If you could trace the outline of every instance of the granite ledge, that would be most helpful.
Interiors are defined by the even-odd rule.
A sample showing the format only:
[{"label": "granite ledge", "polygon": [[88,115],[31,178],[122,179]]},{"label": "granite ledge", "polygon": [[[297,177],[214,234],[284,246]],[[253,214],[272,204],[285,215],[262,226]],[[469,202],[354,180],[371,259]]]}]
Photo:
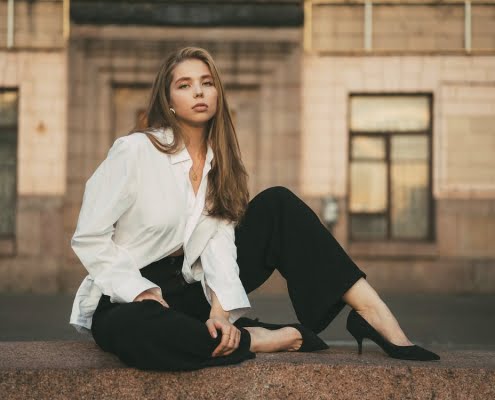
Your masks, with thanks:
[{"label": "granite ledge", "polygon": [[354,347],[333,347],[324,351],[312,353],[286,353],[258,354],[256,358],[233,366],[216,367],[186,372],[143,371],[125,366],[116,356],[103,352],[94,342],[60,341],[39,342],[0,342],[0,393],[7,399],[64,399],[68,398],[89,399],[262,399],[406,399],[495,399],[495,352],[458,350],[436,351],[443,359],[432,362],[404,361],[389,358],[379,349],[365,348],[362,356],[358,355]]}]

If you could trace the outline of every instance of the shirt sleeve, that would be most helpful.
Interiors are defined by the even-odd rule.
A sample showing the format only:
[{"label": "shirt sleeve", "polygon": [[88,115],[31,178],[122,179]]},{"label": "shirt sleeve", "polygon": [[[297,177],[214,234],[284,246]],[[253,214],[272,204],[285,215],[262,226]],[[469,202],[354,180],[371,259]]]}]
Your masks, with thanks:
[{"label": "shirt sleeve", "polygon": [[95,284],[104,294],[109,296],[111,302],[127,303],[132,302],[137,295],[148,289],[153,288],[161,295],[160,287],[142,276],[137,265],[129,252],[123,247],[115,243],[112,239],[116,224],[121,215],[132,206],[136,198],[136,190],[135,158],[132,146],[126,141],[124,136],[116,140],[109,151],[107,157],[99,166],[86,183],[82,204],[75,232],[71,240],[71,246],[74,251],[93,279]]},{"label": "shirt sleeve", "polygon": [[204,274],[201,282],[208,302],[212,305],[211,290],[215,293],[222,307],[226,311],[230,311],[229,319],[231,323],[235,322],[238,318],[247,312],[251,306],[247,295],[239,277],[239,268],[237,262],[237,249],[235,243],[234,223],[228,221],[222,220],[219,224],[218,230],[208,242],[200,257]]}]

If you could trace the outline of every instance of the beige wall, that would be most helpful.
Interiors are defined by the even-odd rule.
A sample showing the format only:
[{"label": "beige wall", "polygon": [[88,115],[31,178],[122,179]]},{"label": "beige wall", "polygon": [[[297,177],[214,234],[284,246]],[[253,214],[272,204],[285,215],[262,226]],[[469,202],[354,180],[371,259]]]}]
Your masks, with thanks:
[{"label": "beige wall", "polygon": [[[347,179],[348,113],[348,95],[353,92],[400,93],[433,92],[433,107],[434,173],[433,191],[436,198],[467,197],[495,198],[495,177],[490,173],[495,165],[491,156],[494,150],[493,135],[493,125],[489,123],[495,115],[495,88],[490,82],[495,82],[495,56],[478,57],[460,56],[408,56],[328,57],[307,55],[304,60],[303,76],[302,141],[303,147],[301,189],[306,196],[334,195],[340,197],[345,196]],[[461,144],[456,140],[460,129],[465,133]],[[316,146],[323,151],[315,152],[310,151]]]},{"label": "beige wall", "polygon": [[[406,52],[425,51],[462,51],[465,46],[464,32],[465,28],[465,8],[464,1],[434,2],[416,1],[381,2],[372,2],[370,38],[373,51],[389,52],[394,51]],[[365,21],[364,1],[334,1],[314,1],[311,8],[312,15],[307,22],[314,51],[330,52],[343,51],[358,51],[364,49]],[[471,50],[495,50],[495,1],[471,1]]]},{"label": "beige wall", "polygon": [[[301,193],[314,208],[319,213],[319,198],[330,195],[339,198],[340,214],[335,233],[338,239],[361,266],[367,271],[376,287],[391,291],[409,291],[413,290],[466,292],[473,291],[486,292],[495,290],[495,249],[491,243],[495,233],[495,128],[495,56],[375,56],[335,57],[309,54],[304,57],[303,77]],[[434,220],[437,238],[431,243],[348,242],[347,209],[349,119],[348,96],[357,93],[433,93],[433,172]]]},{"label": "beige wall", "polygon": [[420,5],[396,6],[374,5],[373,10],[373,34],[372,39],[373,49],[390,50],[435,50],[441,48],[445,50],[463,49],[464,43],[464,4],[451,5],[436,5]]},{"label": "beige wall", "polygon": [[18,177],[18,195],[53,195],[62,196],[65,192],[67,131],[66,126],[67,104],[67,80],[66,55],[62,31],[63,17],[62,1],[14,1],[14,48],[7,50],[7,1],[0,1],[0,87],[14,87],[19,90]]},{"label": "beige wall", "polygon": [[14,52],[0,51],[0,86],[18,88],[19,94],[18,147],[18,195],[53,195],[62,196],[65,192],[67,131],[66,126],[67,107],[66,103],[67,93],[67,82],[66,57],[65,52]]},{"label": "beige wall", "polygon": [[[440,162],[442,162],[438,175],[439,181],[443,183],[439,195],[443,197],[467,197],[471,198],[484,197],[495,197],[495,160],[494,156],[495,148],[495,87],[481,84],[476,85],[462,78],[458,81],[443,85],[439,94],[441,103],[441,117],[439,121],[443,134],[437,143],[442,149]],[[492,58],[492,66],[487,65],[486,74],[495,75],[495,63]],[[466,65],[466,69],[472,67]],[[483,76],[482,70],[479,76]]]},{"label": "beige wall", "polygon": [[[303,59],[301,192],[308,203],[319,214],[321,197],[332,196],[338,199],[340,214],[333,234],[368,275],[375,287],[388,291],[491,292],[495,291],[495,249],[490,241],[495,235],[495,42],[495,2],[471,2],[471,32],[466,30],[464,1],[428,3],[413,0],[381,4],[373,3],[369,36],[365,35],[365,10],[363,1],[335,1],[307,4],[305,18],[305,54]],[[434,240],[430,242],[349,242],[348,237],[347,201],[348,197],[349,97],[353,93],[428,93],[433,95],[432,133],[433,137],[432,174]],[[471,41],[471,51],[466,47],[465,32]],[[368,36],[370,48],[364,48]]]},{"label": "beige wall", "polygon": [[58,290],[58,273],[63,260],[63,199],[66,191],[67,139],[67,81],[66,52],[63,46],[62,29],[62,1],[15,1],[14,48],[6,49],[6,1],[1,1],[0,6],[0,71],[0,87],[17,88],[19,96],[18,123],[16,232],[14,238],[0,238],[0,290],[11,291],[53,292]]},{"label": "beige wall", "polygon": [[363,26],[364,12],[363,6],[342,6],[336,7],[332,5],[313,5],[313,15],[311,28],[313,49],[317,51],[332,50],[340,50],[357,49],[362,48],[363,44],[364,24]]},{"label": "beige wall", "polygon": [[[63,31],[63,0],[36,0],[32,1],[20,0],[14,0],[14,45],[18,48],[60,48],[64,46]],[[0,1],[0,48],[7,45],[7,19],[8,9],[6,0]]]},{"label": "beige wall", "polygon": [[[336,196],[341,210],[335,232],[337,238],[369,275],[375,287],[386,290],[414,291],[495,292],[494,249],[489,240],[495,236],[494,136],[495,102],[495,14],[493,5],[473,5],[472,49],[493,49],[482,56],[442,54],[443,50],[463,49],[463,25],[459,9],[464,3],[430,13],[430,7],[416,6],[413,16],[374,5],[372,42],[376,50],[392,52],[386,56],[362,52],[364,32],[362,3],[357,7],[339,6],[338,12],[328,6],[315,6],[312,40],[316,53],[302,54],[303,35],[301,29],[202,29],[157,27],[73,26],[71,43],[66,50],[62,35],[62,1],[16,1],[15,49],[6,50],[6,29],[0,30],[0,85],[20,88],[17,229],[14,243],[0,242],[0,290],[49,292],[75,289],[86,272],[73,253],[69,243],[76,224],[85,182],[105,156],[124,121],[116,121],[120,113],[132,113],[139,104],[115,103],[114,83],[126,85],[150,84],[162,59],[172,48],[192,44],[210,49],[224,79],[231,105],[236,114],[239,139],[249,173],[251,195],[273,185],[285,185],[305,200],[319,215],[321,196]],[[352,92],[397,93],[427,92],[433,94],[433,192],[435,204],[436,241],[412,245],[405,243],[351,243],[347,242],[348,96]],[[285,284],[277,273],[265,288],[269,291],[285,291]],[[0,21],[6,21],[6,1],[0,1]],[[351,52],[355,55],[329,56],[337,51]],[[434,39],[424,38],[430,30]]]},{"label": "beige wall", "polygon": [[472,10],[472,15],[474,23],[472,30],[472,36],[473,48],[486,49],[495,49],[495,4],[480,4],[474,6]]}]

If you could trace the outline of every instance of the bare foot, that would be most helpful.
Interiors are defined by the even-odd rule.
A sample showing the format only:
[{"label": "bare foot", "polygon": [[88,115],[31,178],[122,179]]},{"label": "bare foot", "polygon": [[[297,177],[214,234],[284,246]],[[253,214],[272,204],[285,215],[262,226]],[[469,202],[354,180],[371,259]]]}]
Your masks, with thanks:
[{"label": "bare foot", "polygon": [[298,330],[292,327],[286,327],[275,330],[271,330],[260,327],[246,327],[245,329],[249,331],[251,336],[251,345],[250,350],[256,353],[260,352],[265,353],[284,351],[295,351],[299,349],[302,344],[302,337]]},{"label": "bare foot", "polygon": [[362,317],[386,339],[394,344],[401,346],[406,346],[413,345],[399,326],[398,322],[384,302],[383,304],[373,308],[360,310],[356,310]]}]

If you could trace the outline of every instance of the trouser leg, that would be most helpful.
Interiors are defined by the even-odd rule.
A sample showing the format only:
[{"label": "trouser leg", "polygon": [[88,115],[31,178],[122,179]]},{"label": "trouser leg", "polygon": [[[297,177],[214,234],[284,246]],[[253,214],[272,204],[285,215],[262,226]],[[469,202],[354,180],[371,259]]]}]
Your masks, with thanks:
[{"label": "trouser leg", "polygon": [[287,281],[288,292],[298,320],[317,333],[323,330],[346,305],[341,296],[361,277],[366,278],[366,274],[354,263],[330,232],[321,222],[312,209],[290,190],[281,186],[275,186],[262,191],[251,200],[243,220],[235,229],[235,239],[241,280],[248,293],[262,285],[276,268]]},{"label": "trouser leg", "polygon": [[241,327],[241,338],[239,346],[234,352],[226,356],[210,357],[213,351],[221,342],[221,331],[216,338],[212,338],[205,323],[209,315],[209,307],[202,290],[201,284],[198,282],[187,286],[183,292],[165,296],[170,309],[153,300],[127,303],[110,303],[108,296],[103,295],[93,317],[92,331],[95,342],[104,350],[115,354],[127,365],[141,369],[166,370],[178,371],[198,369],[211,366],[234,364],[256,356],[250,350],[250,333]]}]

